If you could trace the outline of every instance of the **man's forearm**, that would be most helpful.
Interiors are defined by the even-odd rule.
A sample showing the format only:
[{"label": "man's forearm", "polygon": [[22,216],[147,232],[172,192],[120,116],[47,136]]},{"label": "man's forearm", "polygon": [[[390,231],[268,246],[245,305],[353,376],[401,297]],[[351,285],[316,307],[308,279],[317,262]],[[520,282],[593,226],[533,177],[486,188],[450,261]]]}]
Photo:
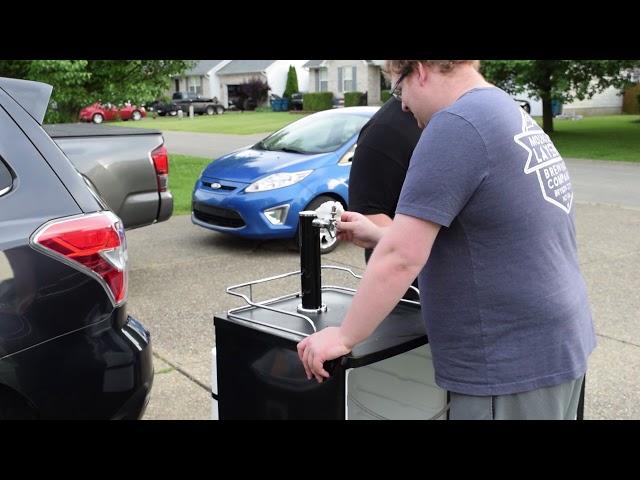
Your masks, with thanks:
[{"label": "man's forearm", "polygon": [[405,293],[421,269],[421,265],[407,263],[394,245],[392,239],[382,239],[371,258],[353,301],[341,327],[342,334],[350,348],[367,338],[389,314]]}]

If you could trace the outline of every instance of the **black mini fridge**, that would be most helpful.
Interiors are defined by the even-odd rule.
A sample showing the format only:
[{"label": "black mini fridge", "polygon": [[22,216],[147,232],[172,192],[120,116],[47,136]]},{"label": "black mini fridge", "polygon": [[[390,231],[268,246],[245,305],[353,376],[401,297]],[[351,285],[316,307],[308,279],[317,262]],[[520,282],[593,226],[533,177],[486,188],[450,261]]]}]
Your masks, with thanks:
[{"label": "black mini fridge", "polygon": [[[337,269],[357,277],[350,269],[337,266],[320,266],[317,227],[331,228],[333,224],[317,220],[315,212],[301,212],[301,270],[226,288],[227,292],[243,298],[247,305],[214,316],[215,346],[212,351],[212,418],[224,420],[231,419],[447,419],[447,392],[435,384],[430,352],[418,302],[402,300],[369,338],[357,346],[347,355],[324,364],[331,376],[320,384],[314,379],[308,380],[297,354],[296,344],[307,336],[326,327],[340,325],[351,303],[355,290],[344,287],[321,285],[321,269]],[[244,288],[292,275],[300,275],[302,290],[259,303],[239,292]]]}]

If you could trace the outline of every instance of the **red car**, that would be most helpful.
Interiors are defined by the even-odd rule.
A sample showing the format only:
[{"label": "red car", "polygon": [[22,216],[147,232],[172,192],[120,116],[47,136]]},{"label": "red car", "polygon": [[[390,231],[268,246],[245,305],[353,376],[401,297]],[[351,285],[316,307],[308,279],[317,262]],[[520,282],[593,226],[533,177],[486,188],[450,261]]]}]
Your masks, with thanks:
[{"label": "red car", "polygon": [[79,117],[80,121],[92,122],[98,124],[102,123],[104,121],[111,121],[119,119],[127,121],[125,120],[133,119],[134,121],[139,120],[147,115],[144,108],[129,104],[119,107],[117,107],[109,103],[102,104],[97,102],[89,106],[83,108],[80,112]]}]

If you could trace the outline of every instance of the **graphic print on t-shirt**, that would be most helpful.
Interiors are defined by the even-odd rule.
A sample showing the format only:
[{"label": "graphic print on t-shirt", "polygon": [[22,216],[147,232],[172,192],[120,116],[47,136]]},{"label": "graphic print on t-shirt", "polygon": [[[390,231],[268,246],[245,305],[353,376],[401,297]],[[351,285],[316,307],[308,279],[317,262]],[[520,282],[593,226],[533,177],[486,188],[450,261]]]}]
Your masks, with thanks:
[{"label": "graphic print on t-shirt", "polygon": [[568,171],[564,161],[548,136],[530,116],[521,109],[522,123],[522,132],[514,136],[514,141],[528,152],[528,157],[524,169],[525,174],[536,173],[543,197],[546,201],[569,213],[571,209],[573,197],[572,187]]}]

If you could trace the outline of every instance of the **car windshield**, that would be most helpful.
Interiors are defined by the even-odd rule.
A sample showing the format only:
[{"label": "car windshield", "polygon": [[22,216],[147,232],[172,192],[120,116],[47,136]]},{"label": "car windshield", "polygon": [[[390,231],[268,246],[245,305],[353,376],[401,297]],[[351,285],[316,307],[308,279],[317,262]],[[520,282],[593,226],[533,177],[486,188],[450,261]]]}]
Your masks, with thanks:
[{"label": "car windshield", "polygon": [[324,153],[336,150],[360,130],[370,117],[366,115],[354,113],[338,113],[329,111],[314,114],[297,121],[276,132],[257,144],[256,148],[275,151],[283,151],[297,153]]}]

